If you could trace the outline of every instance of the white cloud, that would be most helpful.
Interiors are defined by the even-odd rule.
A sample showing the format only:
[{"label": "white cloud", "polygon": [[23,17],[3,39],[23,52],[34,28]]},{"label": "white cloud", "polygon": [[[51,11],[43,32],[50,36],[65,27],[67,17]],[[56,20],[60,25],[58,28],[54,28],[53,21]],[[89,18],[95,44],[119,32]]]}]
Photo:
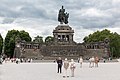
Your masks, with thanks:
[{"label": "white cloud", "polygon": [[94,8],[87,8],[89,9],[85,9],[81,10],[81,14],[82,12],[81,16],[94,17],[103,17],[108,16],[106,13],[101,11],[101,10]]},{"label": "white cloud", "polygon": [[75,31],[74,35],[75,41],[79,43],[79,42],[83,42],[83,39],[84,37],[89,35],[89,34],[93,33],[93,30],[84,29],[80,28],[82,29],[75,29]]},{"label": "white cloud", "polygon": [[24,30],[28,32],[29,32],[30,36],[33,38],[38,35],[45,37],[48,35],[52,35],[52,32],[55,27],[59,24],[57,20],[57,16],[58,12],[63,4],[66,10],[70,15],[69,20],[69,24],[75,31],[74,38],[75,38],[74,40],[78,42],[82,42],[83,38],[91,33],[92,33],[97,30],[102,30],[106,28],[109,29],[114,32],[120,33],[120,27],[119,29],[120,23],[120,4],[120,0],[66,0],[60,1],[62,0],[54,0],[50,1],[46,0],[10,0],[12,1],[6,0],[1,0],[0,3],[0,32],[4,38],[8,30],[16,29],[19,30]]}]

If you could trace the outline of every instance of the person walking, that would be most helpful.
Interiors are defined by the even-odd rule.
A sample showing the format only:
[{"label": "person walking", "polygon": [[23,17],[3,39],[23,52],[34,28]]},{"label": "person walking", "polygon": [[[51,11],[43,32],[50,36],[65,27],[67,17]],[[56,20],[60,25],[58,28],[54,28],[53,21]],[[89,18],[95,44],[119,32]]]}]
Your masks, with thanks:
[{"label": "person walking", "polygon": [[70,65],[71,73],[71,77],[74,77],[74,73],[75,67],[76,69],[75,63],[73,59],[71,59]]},{"label": "person walking", "polygon": [[64,73],[63,77],[66,78],[64,77],[69,77],[68,73],[67,75],[67,70],[69,66],[69,62],[68,62],[67,58],[65,58],[64,63]]},{"label": "person walking", "polygon": [[80,68],[82,68],[83,59],[81,55],[80,57],[80,61],[79,59],[80,64]]},{"label": "person walking", "polygon": [[60,56],[57,61],[58,67],[58,72],[56,73],[62,73],[62,63],[63,65],[62,60]]}]

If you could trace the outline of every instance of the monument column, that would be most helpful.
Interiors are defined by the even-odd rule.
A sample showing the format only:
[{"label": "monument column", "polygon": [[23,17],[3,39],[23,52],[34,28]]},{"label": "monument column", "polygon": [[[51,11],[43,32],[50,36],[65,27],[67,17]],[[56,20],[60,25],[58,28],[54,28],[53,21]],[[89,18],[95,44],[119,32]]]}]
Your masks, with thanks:
[{"label": "monument column", "polygon": [[67,35],[65,35],[65,41],[69,41],[67,39]]},{"label": "monument column", "polygon": [[59,44],[63,45],[61,44],[66,45],[74,44],[73,38],[74,30],[72,30],[72,29],[68,24],[69,13],[65,12],[65,9],[63,7],[62,5],[62,7],[59,11],[58,17],[58,21],[61,23],[54,29],[56,30],[53,30],[53,33],[56,40],[56,36],[57,34],[57,39],[55,43],[58,44]]},{"label": "monument column", "polygon": [[73,42],[73,35],[69,35],[69,39],[71,40],[68,41]]},{"label": "monument column", "polygon": [[59,41],[58,40],[58,35],[54,35],[55,39],[55,42]]},{"label": "monument column", "polygon": [[62,41],[63,37],[62,39],[62,35],[60,35],[60,41]]}]

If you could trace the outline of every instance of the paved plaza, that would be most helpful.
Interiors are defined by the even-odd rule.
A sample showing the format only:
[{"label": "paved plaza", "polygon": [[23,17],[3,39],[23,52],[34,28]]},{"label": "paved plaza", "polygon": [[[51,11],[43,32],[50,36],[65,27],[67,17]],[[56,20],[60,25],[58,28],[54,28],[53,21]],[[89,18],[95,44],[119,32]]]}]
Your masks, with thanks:
[{"label": "paved plaza", "polygon": [[[5,63],[1,65],[0,66],[0,80],[120,80],[120,62],[115,62],[111,63],[99,63],[99,67],[97,68],[93,67],[95,68],[89,68],[89,63],[83,63],[83,67],[81,69],[80,66],[77,62],[76,64],[75,77],[63,78],[63,74],[61,74],[57,73],[57,67],[56,63],[23,63],[19,64],[11,63]],[[69,70],[69,75],[70,73],[70,68]]]}]

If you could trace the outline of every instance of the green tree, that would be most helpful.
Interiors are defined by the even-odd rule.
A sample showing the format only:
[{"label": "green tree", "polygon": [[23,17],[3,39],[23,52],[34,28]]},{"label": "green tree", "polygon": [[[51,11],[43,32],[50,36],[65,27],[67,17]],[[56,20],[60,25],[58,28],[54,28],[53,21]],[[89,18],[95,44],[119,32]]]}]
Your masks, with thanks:
[{"label": "green tree", "polygon": [[4,49],[4,53],[9,57],[13,57],[15,45],[15,41],[16,37],[20,36],[21,40],[24,40],[28,42],[31,41],[31,37],[28,35],[30,34],[24,31],[12,30],[8,31],[8,32],[5,38]]},{"label": "green tree", "polygon": [[0,33],[0,55],[1,55],[3,47],[3,39]]},{"label": "green tree", "polygon": [[24,30],[20,31],[19,30],[19,35],[21,39],[21,40],[25,40],[26,42],[30,42],[32,39],[29,34],[29,33],[24,31]]},{"label": "green tree", "polygon": [[43,37],[38,35],[39,36],[36,36],[34,40],[33,41],[33,42],[42,43],[43,43]]},{"label": "green tree", "polygon": [[51,36],[47,36],[45,39],[45,43],[47,44],[53,42],[54,38]]},{"label": "green tree", "polygon": [[88,37],[87,35],[84,39],[83,38],[84,42],[90,43],[91,42],[95,42],[102,41],[106,38],[110,38],[110,37],[112,33],[110,33],[110,31],[106,29],[102,31],[97,31],[92,34],[91,33]]},{"label": "green tree", "polygon": [[115,57],[120,57],[120,35],[116,33],[112,33],[110,45],[111,46],[110,49],[112,53],[112,56]]},{"label": "green tree", "polygon": [[87,36],[82,40],[86,43],[97,42],[102,41],[106,38],[109,38],[110,40],[110,50],[112,54],[113,57],[120,57],[120,35],[116,33],[111,33],[110,30],[104,29],[106,30],[98,31],[94,32],[94,33]]},{"label": "green tree", "polygon": [[[15,40],[15,36],[19,35],[19,31],[17,30],[11,30],[10,32],[9,30],[5,38],[4,47],[4,52],[8,57],[12,57],[14,52],[13,48],[15,48],[15,45],[14,45],[13,46],[13,41]],[[14,44],[16,43],[14,41]]]}]

